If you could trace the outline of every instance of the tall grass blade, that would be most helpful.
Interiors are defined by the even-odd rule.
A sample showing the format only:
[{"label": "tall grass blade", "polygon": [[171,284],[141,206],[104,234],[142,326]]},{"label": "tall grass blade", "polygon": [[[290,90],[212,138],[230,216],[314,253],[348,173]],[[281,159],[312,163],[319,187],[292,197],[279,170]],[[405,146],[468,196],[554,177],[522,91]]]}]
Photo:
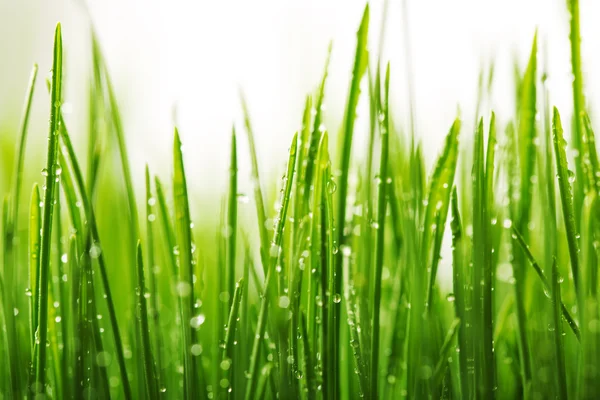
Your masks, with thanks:
[{"label": "tall grass blade", "polygon": [[254,137],[254,135],[247,103],[244,94],[240,90],[240,96],[244,118],[246,131],[250,150],[251,162],[251,170],[255,201],[257,213],[259,234],[261,246],[261,259],[263,266],[263,271],[266,275],[268,268],[268,257],[269,243],[266,225],[266,212],[264,198],[260,180],[258,164],[258,159]]},{"label": "tall grass blade", "polygon": [[571,185],[575,176],[568,166],[565,148],[567,144],[564,138],[560,115],[556,107],[553,108],[553,127],[554,147],[557,169],[557,175],[562,207],[563,217],[565,225],[570,258],[573,277],[576,289],[578,289],[579,269],[579,249],[578,240],[579,234],[577,233],[575,220],[576,216],[573,201],[573,197]]},{"label": "tall grass blade", "polygon": [[286,220],[294,175],[294,170],[296,162],[297,142],[297,132],[293,138],[290,149],[287,170],[284,180],[284,187],[282,191],[281,205],[274,227],[274,234],[269,251],[269,263],[264,285],[264,292],[262,296],[255,335],[251,354],[247,385],[245,395],[246,400],[252,399],[257,388],[259,355],[261,350],[261,344],[266,330],[269,302],[272,296],[271,292],[272,288],[271,284],[273,271],[278,260],[281,254],[282,235]]},{"label": "tall grass blade", "polygon": [[45,393],[46,387],[46,344],[48,332],[48,292],[50,261],[50,251],[52,232],[54,204],[57,193],[58,184],[59,168],[57,163],[60,122],[60,110],[62,98],[62,46],[61,27],[59,23],[55,30],[53,69],[51,92],[51,103],[49,137],[47,157],[44,197],[40,252],[40,271],[38,279],[39,306],[37,318],[38,336],[37,342],[41,344],[38,348],[35,386],[37,393]]},{"label": "tall grass blade", "polygon": [[228,207],[228,211],[226,224],[227,240],[227,289],[230,298],[229,307],[231,308],[233,303],[235,284],[236,250],[237,222],[237,206],[238,202],[237,189],[237,175],[238,171],[237,162],[237,150],[235,129],[233,129],[231,139],[231,149],[230,172],[229,188]]},{"label": "tall grass blade", "polygon": [[379,176],[378,184],[377,217],[377,226],[375,259],[374,282],[373,296],[374,301],[373,308],[371,358],[371,373],[370,377],[371,387],[371,394],[373,398],[378,398],[379,388],[379,370],[380,314],[382,295],[381,291],[384,257],[385,235],[385,224],[387,205],[388,170],[389,148],[389,92],[390,66],[388,62],[386,71],[384,95],[385,97],[385,103],[380,105],[380,112],[383,120],[380,125],[381,149]]},{"label": "tall grass blade", "polygon": [[148,309],[146,299],[148,292],[146,287],[142,251],[141,244],[138,240],[137,251],[137,273],[138,287],[136,288],[137,302],[137,313],[139,313],[140,324],[139,325],[139,333],[141,340],[141,345],[143,356],[144,371],[145,375],[146,391],[148,398],[153,399],[158,399],[159,395],[156,376],[155,375],[155,367],[152,352],[152,345],[150,337],[150,328],[148,316]]},{"label": "tall grass blade", "polygon": [[173,250],[177,256],[179,274],[178,294],[181,298],[180,307],[182,326],[184,373],[184,397],[188,398],[198,393],[196,364],[192,356],[191,349],[195,339],[195,333],[190,324],[195,302],[193,277],[194,273],[193,248],[191,226],[191,221],[186,178],[183,161],[182,145],[177,128],[175,129],[173,150],[174,158],[173,193],[174,193],[176,246]]}]

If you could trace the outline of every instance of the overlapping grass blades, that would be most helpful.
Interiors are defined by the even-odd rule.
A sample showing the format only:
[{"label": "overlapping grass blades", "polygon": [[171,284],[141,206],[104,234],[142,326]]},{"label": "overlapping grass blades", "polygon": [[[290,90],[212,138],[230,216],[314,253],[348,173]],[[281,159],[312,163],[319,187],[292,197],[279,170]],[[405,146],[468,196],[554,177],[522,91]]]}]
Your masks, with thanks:
[{"label": "overlapping grass blades", "polygon": [[[33,186],[26,225],[19,229],[20,187],[27,184],[26,131],[35,75],[33,71],[17,141],[14,176],[2,206],[3,262],[0,277],[0,353],[7,361],[0,366],[0,391],[9,397],[88,398],[315,399],[480,398],[595,398],[599,389],[598,244],[600,240],[599,165],[593,128],[594,118],[586,113],[581,84],[578,2],[571,0],[571,35],[576,127],[564,133],[558,110],[551,111],[546,66],[538,66],[538,41],[535,35],[525,71],[516,68],[517,109],[506,120],[483,108],[491,96],[494,63],[480,73],[474,132],[470,135],[456,118],[430,170],[412,110],[406,134],[389,98],[398,85],[390,85],[390,64],[384,72],[367,54],[369,8],[364,9],[344,115],[337,138],[328,133],[325,96],[331,45],[316,92],[308,97],[290,148],[278,200],[268,198],[268,182],[259,180],[259,151],[244,96],[242,106],[250,150],[250,175],[255,207],[239,192],[245,181],[236,133],[233,129],[219,225],[209,225],[206,210],[214,193],[192,194],[196,176],[185,175],[191,161],[176,129],[174,134],[172,181],[165,170],[145,171],[145,219],[138,221],[134,176],[117,98],[95,34],[92,40],[92,74],[89,87],[87,158],[80,159],[61,112],[61,39],[57,28],[53,76],[49,86],[51,102],[50,137],[44,187]],[[369,127],[355,123],[361,85],[369,84]],[[362,134],[367,141],[364,149],[353,149],[353,141]],[[255,212],[257,225],[245,222]],[[369,66],[369,82],[361,82]],[[452,282],[443,276],[452,268]]]}]

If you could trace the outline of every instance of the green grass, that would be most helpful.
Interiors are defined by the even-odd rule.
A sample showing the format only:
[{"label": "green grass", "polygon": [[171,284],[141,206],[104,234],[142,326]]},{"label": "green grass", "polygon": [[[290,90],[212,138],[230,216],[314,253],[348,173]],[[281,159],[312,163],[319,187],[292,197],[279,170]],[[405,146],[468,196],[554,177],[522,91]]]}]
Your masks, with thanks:
[{"label": "green grass", "polygon": [[[402,88],[391,66],[369,51],[369,10],[366,6],[356,37],[356,51],[339,133],[328,131],[324,110],[330,55],[335,46],[328,48],[323,75],[306,100],[290,145],[286,170],[280,182],[267,182],[259,169],[261,150],[255,142],[250,105],[240,91],[244,124],[232,128],[225,193],[200,193],[201,199],[223,200],[219,224],[208,224],[207,211],[191,195],[196,177],[188,174],[190,162],[176,127],[173,138],[172,169],[153,171],[146,167],[144,177],[133,175],[119,103],[99,42],[92,31],[88,121],[84,133],[71,131],[62,116],[62,43],[60,25],[56,27],[52,76],[48,83],[50,106],[49,141],[34,143],[27,131],[37,72],[35,65],[27,86],[19,131],[14,133],[14,169],[2,172],[11,179],[2,189],[0,300],[0,392],[5,398],[228,399],[516,399],[594,399],[600,391],[600,312],[598,286],[600,227],[600,167],[594,134],[594,118],[587,111],[583,93],[578,1],[570,0],[564,12],[569,11],[574,113],[573,130],[564,132],[559,111],[548,102],[547,66],[538,62],[538,51],[545,48],[535,33],[525,69],[515,61],[515,110],[503,120],[482,106],[491,95],[495,64],[479,73],[474,132],[467,131],[459,116],[447,122],[450,127],[434,164],[427,164],[414,112],[413,82],[408,86],[410,115],[397,114],[389,97]],[[42,179],[28,187],[31,166],[25,149],[42,145],[47,151]],[[354,126],[360,99],[369,104],[368,129]],[[243,208],[248,198],[238,190],[250,178],[254,205]],[[241,140],[249,142],[249,166],[240,165]],[[71,142],[75,133],[85,139],[83,152]],[[451,283],[439,278],[444,268],[451,268]],[[145,194],[135,193],[137,179],[145,182]],[[364,148],[353,148],[360,134],[367,140]],[[276,187],[278,200],[268,196]]]}]

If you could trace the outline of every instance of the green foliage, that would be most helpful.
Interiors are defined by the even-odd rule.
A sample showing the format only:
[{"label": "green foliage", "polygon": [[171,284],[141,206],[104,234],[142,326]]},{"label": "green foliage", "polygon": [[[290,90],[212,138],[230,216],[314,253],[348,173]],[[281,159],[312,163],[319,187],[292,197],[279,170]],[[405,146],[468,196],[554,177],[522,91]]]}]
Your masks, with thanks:
[{"label": "green foliage", "polygon": [[[515,68],[516,110],[505,122],[481,108],[491,91],[495,65],[479,75],[475,132],[461,132],[461,119],[452,122],[430,174],[411,110],[407,135],[394,124],[404,117],[393,112],[389,69],[368,59],[369,10],[366,6],[359,28],[344,117],[332,154],[324,109],[330,50],[316,92],[307,96],[298,131],[292,140],[274,216],[260,177],[259,158],[248,104],[241,94],[257,225],[241,217],[247,197],[237,192],[242,177],[236,130],[232,129],[228,178],[219,225],[211,226],[192,197],[194,177],[185,173],[189,163],[177,128],[174,132],[172,172],[145,170],[145,196],[137,196],[118,101],[97,39],[93,32],[87,151],[80,153],[73,144],[62,113],[62,45],[60,25],[56,28],[52,78],[49,84],[51,111],[43,186],[33,185],[28,211],[21,192],[30,166],[25,155],[28,122],[37,68],[33,69],[15,142],[13,179],[3,193],[0,292],[0,392],[7,398],[47,398],[324,399],[430,399],[595,398],[600,390],[600,316],[598,286],[600,227],[600,170],[592,119],[585,110],[579,42],[579,1],[569,0],[575,130],[565,135],[558,110],[549,105],[544,66],[538,66],[538,40],[535,34],[526,69]],[[362,86],[368,84],[369,132],[354,129]],[[366,149],[353,149],[354,138],[365,133]],[[115,167],[122,184],[104,180]],[[451,267],[451,283],[440,277]]]}]

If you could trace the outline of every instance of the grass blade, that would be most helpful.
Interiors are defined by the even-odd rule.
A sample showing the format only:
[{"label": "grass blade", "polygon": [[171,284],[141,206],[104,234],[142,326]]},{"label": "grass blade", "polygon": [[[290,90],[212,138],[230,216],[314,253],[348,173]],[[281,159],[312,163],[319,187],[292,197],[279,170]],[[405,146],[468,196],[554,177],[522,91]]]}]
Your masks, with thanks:
[{"label": "grass blade", "polygon": [[198,392],[196,364],[192,357],[191,348],[195,339],[195,333],[189,324],[191,320],[195,302],[193,277],[194,273],[193,263],[191,223],[186,178],[183,161],[182,145],[177,128],[175,129],[173,150],[174,156],[174,164],[173,187],[176,218],[175,223],[177,246],[174,251],[178,253],[179,279],[177,285],[181,299],[180,305],[181,311],[184,367],[184,397],[188,398]]},{"label": "grass blade", "polygon": [[55,32],[53,70],[51,92],[51,104],[49,138],[47,157],[45,186],[40,253],[40,273],[38,279],[39,304],[38,315],[38,342],[42,344],[38,349],[35,383],[39,393],[45,393],[46,385],[46,345],[48,330],[48,292],[50,261],[50,251],[52,232],[54,204],[57,192],[58,182],[57,166],[60,117],[60,111],[62,96],[61,90],[62,80],[62,41],[60,24],[57,24]]},{"label": "grass blade", "polygon": [[568,168],[566,153],[566,142],[563,135],[563,131],[560,116],[556,107],[553,108],[553,125],[554,147],[556,160],[558,184],[560,192],[563,215],[566,231],[572,272],[576,290],[578,289],[579,267],[579,258],[578,234],[576,230],[575,215],[571,185],[574,175]]},{"label": "grass blade", "polygon": [[373,294],[374,298],[372,327],[373,327],[371,350],[371,373],[370,377],[371,387],[371,394],[374,398],[378,398],[379,368],[379,364],[380,318],[381,301],[382,295],[381,290],[385,240],[385,220],[387,205],[388,169],[389,147],[389,80],[390,66],[388,62],[386,73],[385,82],[385,104],[380,105],[380,111],[383,115],[383,120],[380,127],[381,135],[381,151],[379,177],[378,183],[379,188],[377,206],[377,227]]},{"label": "grass blade", "polygon": [[[517,229],[513,227],[513,235],[519,244],[525,255],[539,277],[544,287],[544,291],[548,294],[552,293],[552,287],[548,281],[541,268],[535,259],[523,237]],[[561,312],[579,342],[581,340],[581,336],[579,328],[573,317],[572,317],[564,303],[561,303]]]},{"label": "grass blade", "polygon": [[29,287],[27,292],[30,302],[30,318],[31,342],[32,350],[35,340],[38,323],[39,297],[38,292],[39,290],[38,283],[40,264],[39,256],[40,256],[41,227],[40,202],[40,193],[37,184],[34,184],[31,197],[29,227]]},{"label": "grass blade", "polygon": [[[571,64],[573,77],[572,86],[574,113],[573,149],[581,155],[585,156],[583,146],[584,131],[581,118],[584,112],[585,102],[583,91],[583,79],[581,61],[581,40],[580,27],[579,0],[567,0],[567,5],[570,15],[570,28],[569,35],[571,55]],[[575,162],[575,174],[576,178],[574,184],[574,203],[580,206],[583,201],[583,186],[584,178],[583,163]]]},{"label": "grass blade", "polygon": [[232,130],[231,145],[230,176],[228,206],[228,212],[226,225],[227,239],[227,272],[228,282],[227,287],[230,299],[229,306],[231,308],[233,304],[235,285],[236,248],[237,224],[237,206],[238,202],[237,189],[237,174],[238,170],[237,163],[237,150],[235,129]]},{"label": "grass blade", "polygon": [[[232,393],[234,388],[232,386],[231,371],[237,363],[233,363],[234,355],[234,344],[236,333],[237,323],[239,319],[240,307],[244,285],[243,279],[240,279],[235,286],[234,294],[232,298],[232,303],[226,328],[225,338],[224,341],[225,345],[223,349],[220,365],[224,375],[220,383],[224,397],[227,397],[227,393]],[[239,388],[240,393],[243,388]],[[222,368],[226,366],[228,368]]]},{"label": "grass blade", "polygon": [[436,387],[440,385],[442,381],[447,364],[449,353],[452,347],[452,344],[456,336],[459,329],[461,323],[460,319],[456,318],[453,322],[449,329],[446,337],[440,351],[440,355],[439,360],[434,370],[432,379],[434,387]]},{"label": "grass blade", "polygon": [[[77,188],[81,197],[81,201],[90,231],[91,245],[88,250],[89,255],[97,259],[111,326],[115,345],[115,349],[124,395],[127,400],[132,398],[130,383],[127,374],[121,336],[117,321],[117,316],[113,300],[108,277],[108,273],[105,262],[105,258],[102,249],[95,216],[90,200],[86,192],[86,188],[81,169],[64,122],[61,117],[61,124],[60,135],[64,146],[61,152],[64,150],[68,155]],[[75,185],[72,182],[62,185],[69,188]],[[63,179],[67,179],[70,175],[64,175]]]},{"label": "grass blade", "polygon": [[558,377],[558,398],[562,400],[568,399],[567,390],[567,386],[565,366],[566,366],[565,357],[565,352],[563,340],[563,334],[561,312],[561,307],[563,304],[561,299],[560,284],[561,279],[558,270],[555,258],[552,268],[552,299],[553,311],[554,337],[556,356],[556,369]]},{"label": "grass blade", "polygon": [[[432,265],[428,288],[427,303],[428,310],[430,310],[437,271],[438,262],[431,262],[436,259],[437,254],[432,252],[432,240],[440,244],[442,239],[450,201],[451,190],[454,179],[458,157],[458,138],[461,124],[459,119],[455,119],[446,138],[445,145],[441,155],[438,159],[432,176],[427,203],[427,207],[423,225],[422,254],[422,261],[427,265]],[[436,214],[439,214],[440,224],[435,223]],[[440,246],[433,245],[434,249]]]},{"label": "grass blade", "polygon": [[287,171],[284,181],[285,183],[282,193],[281,204],[274,228],[274,234],[269,251],[269,266],[265,280],[264,287],[264,292],[262,297],[254,341],[251,354],[248,378],[245,395],[246,400],[252,399],[257,387],[259,354],[266,327],[268,311],[268,305],[271,294],[271,283],[273,271],[280,255],[283,236],[282,235],[286,220],[294,175],[294,168],[296,163],[297,139],[297,132],[294,136],[290,149]]},{"label": "grass blade", "polygon": [[150,328],[148,318],[148,310],[146,300],[147,291],[144,274],[144,268],[141,244],[138,240],[137,251],[137,272],[138,286],[136,290],[137,298],[137,311],[139,315],[140,322],[139,327],[139,334],[141,339],[146,388],[148,398],[155,399],[159,398],[154,362],[152,354],[152,345],[150,337]]},{"label": "grass blade", "polygon": [[266,215],[265,204],[259,176],[258,161],[257,153],[254,139],[254,135],[251,123],[250,115],[244,94],[240,91],[240,96],[244,117],[251,158],[251,176],[254,192],[257,213],[259,234],[261,246],[261,259],[263,266],[263,271],[266,275],[268,268],[268,254],[269,244],[266,226]]},{"label": "grass blade", "polygon": [[[341,139],[341,147],[339,169],[341,172],[337,185],[337,214],[336,218],[337,230],[336,245],[340,247],[345,245],[345,229],[346,209],[348,189],[348,180],[350,169],[350,159],[356,114],[356,110],[360,93],[360,83],[366,71],[368,63],[368,56],[367,43],[369,24],[369,6],[368,3],[364,10],[360,26],[357,32],[357,43],[353,69],[344,117],[343,128]],[[341,252],[337,252],[335,259],[335,286],[339,288],[342,284],[343,274],[342,268],[343,258]],[[339,337],[340,328],[339,325],[334,328],[333,337],[333,342],[338,346],[340,342]],[[335,309],[335,320],[340,321],[340,317],[341,307]],[[340,393],[339,386],[336,385],[335,393]],[[333,360],[337,368],[338,359],[337,358]]]}]

